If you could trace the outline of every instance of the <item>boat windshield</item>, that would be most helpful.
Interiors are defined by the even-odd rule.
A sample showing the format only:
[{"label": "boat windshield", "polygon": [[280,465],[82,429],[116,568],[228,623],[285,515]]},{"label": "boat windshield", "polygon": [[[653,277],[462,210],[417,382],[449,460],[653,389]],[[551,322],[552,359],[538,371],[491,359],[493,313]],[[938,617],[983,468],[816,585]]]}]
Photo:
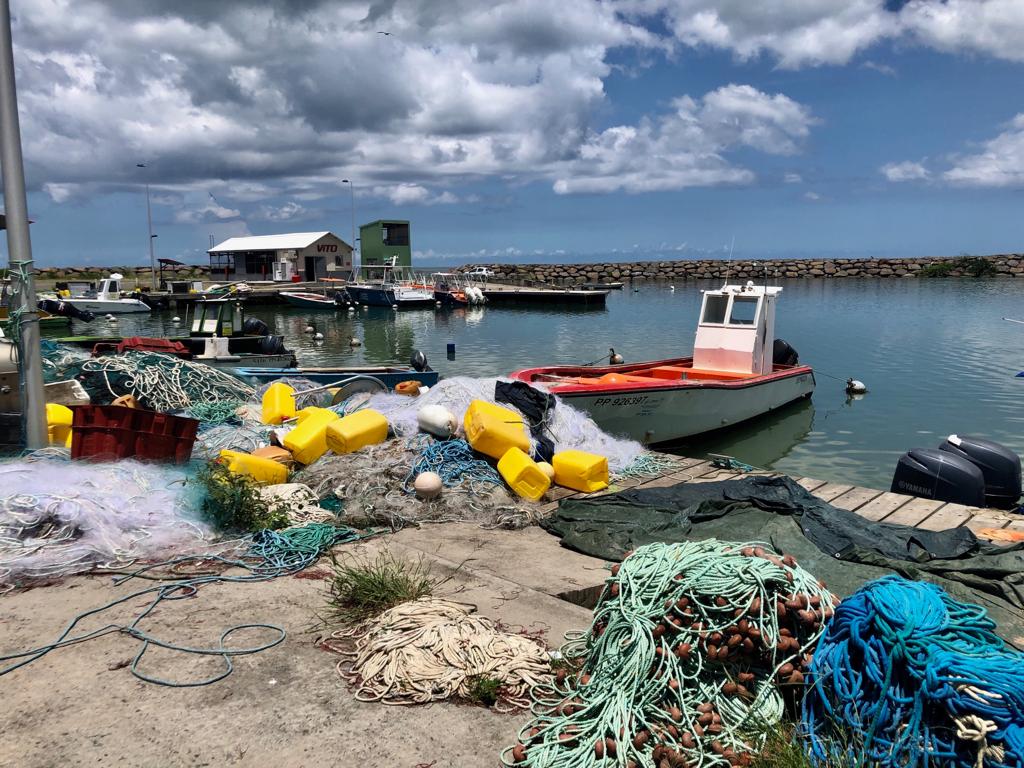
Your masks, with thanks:
[{"label": "boat windshield", "polygon": [[736,296],[733,299],[729,322],[733,325],[754,325],[756,320],[759,301],[758,297]]},{"label": "boat windshield", "polygon": [[725,322],[726,313],[729,297],[725,295],[706,295],[704,315],[702,321],[704,323],[710,323],[721,324]]}]

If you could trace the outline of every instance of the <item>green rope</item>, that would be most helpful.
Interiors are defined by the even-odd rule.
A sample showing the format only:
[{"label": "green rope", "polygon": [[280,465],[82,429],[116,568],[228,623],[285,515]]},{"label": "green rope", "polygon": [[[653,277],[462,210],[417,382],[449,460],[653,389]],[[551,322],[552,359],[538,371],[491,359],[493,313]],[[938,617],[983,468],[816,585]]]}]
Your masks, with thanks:
[{"label": "green rope", "polygon": [[[288,634],[281,626],[265,623],[240,624],[225,629],[216,646],[200,648],[182,645],[158,638],[138,626],[164,601],[195,597],[202,586],[215,583],[238,583],[268,581],[277,577],[296,573],[313,564],[327,549],[336,544],[353,542],[376,533],[362,534],[350,528],[319,523],[278,531],[260,530],[252,536],[247,554],[241,559],[231,559],[216,555],[185,556],[145,566],[114,581],[117,585],[134,578],[150,578],[148,571],[190,563],[212,563],[245,569],[244,574],[230,575],[205,573],[140,590],[76,615],[53,642],[27,651],[0,656],[0,662],[18,660],[0,670],[1,676],[34,662],[52,651],[113,633],[126,634],[142,643],[130,666],[132,674],[143,681],[171,687],[195,687],[208,685],[226,678],[233,670],[233,657],[257,653],[281,644]],[[187,654],[221,657],[224,663],[222,671],[209,677],[193,681],[172,681],[146,673],[139,667],[144,655],[151,646]],[[143,597],[150,601],[128,625],[110,624],[90,632],[71,635],[76,626],[89,617],[102,614],[110,609]],[[267,641],[246,647],[228,647],[226,642],[233,634],[244,630],[266,630],[273,634]]]},{"label": "green rope", "polygon": [[833,610],[835,598],[789,557],[779,558],[768,544],[736,544],[710,540],[677,544],[652,544],[640,548],[613,569],[595,612],[591,632],[570,638],[561,653],[580,673],[553,685],[534,688],[533,719],[519,731],[519,743],[503,752],[502,764],[540,768],[603,768],[668,764],[698,768],[746,764],[763,741],[766,730],[781,721],[785,707],[780,685],[801,686],[810,649]]},{"label": "green rope", "polygon": [[187,411],[190,416],[208,425],[219,425],[229,423],[240,424],[241,420],[236,412],[243,403],[237,399],[217,402],[203,402],[193,403]]},{"label": "green rope", "polygon": [[613,473],[612,481],[633,478],[640,478],[658,476],[675,467],[675,461],[671,458],[664,455],[651,452],[645,452],[640,454],[624,468]]}]

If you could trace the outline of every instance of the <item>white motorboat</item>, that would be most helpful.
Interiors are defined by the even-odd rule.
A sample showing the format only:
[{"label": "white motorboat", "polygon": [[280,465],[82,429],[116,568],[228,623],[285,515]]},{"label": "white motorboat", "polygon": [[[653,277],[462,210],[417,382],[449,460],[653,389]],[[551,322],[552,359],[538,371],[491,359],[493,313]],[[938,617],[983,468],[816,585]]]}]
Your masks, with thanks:
[{"label": "white motorboat", "polygon": [[100,281],[98,290],[90,290],[78,296],[63,299],[64,303],[81,310],[99,314],[149,313],[152,307],[137,298],[121,297],[121,283],[123,275],[115,273]]},{"label": "white motorboat", "polygon": [[748,284],[741,286],[729,284],[718,290],[705,290],[692,357],[599,367],[579,366],[553,366],[518,370],[510,376],[555,393],[571,405],[587,412],[599,426],[610,433],[632,437],[646,444],[669,442],[727,427],[756,417],[812,394],[816,382],[811,367],[800,365],[795,351],[785,342],[774,338],[775,305],[782,288]]}]

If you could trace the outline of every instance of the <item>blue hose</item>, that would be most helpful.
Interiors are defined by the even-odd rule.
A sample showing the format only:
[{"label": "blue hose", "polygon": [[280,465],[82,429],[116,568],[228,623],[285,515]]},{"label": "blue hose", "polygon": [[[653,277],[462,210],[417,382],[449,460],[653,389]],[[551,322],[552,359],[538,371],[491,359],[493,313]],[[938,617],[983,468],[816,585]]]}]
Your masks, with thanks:
[{"label": "blue hose", "polygon": [[995,625],[980,606],[958,602],[936,585],[890,576],[869,583],[840,604],[813,657],[803,709],[802,728],[809,740],[812,760],[817,765],[875,765],[885,768],[913,766],[954,766],[958,768],[1024,766],[1024,655],[1007,647],[994,632]]},{"label": "blue hose", "polygon": [[[236,575],[210,574],[199,575],[140,590],[76,615],[54,641],[27,651],[0,656],[0,662],[15,661],[0,670],[0,677],[27,665],[58,649],[113,633],[122,633],[143,643],[130,665],[131,673],[143,681],[173,687],[196,687],[212,684],[230,675],[233,670],[232,657],[257,653],[281,644],[288,634],[282,627],[267,623],[242,624],[229,627],[222,633],[216,646],[205,648],[190,647],[163,640],[138,627],[163,601],[193,597],[206,584],[237,582],[258,582],[296,573],[313,564],[327,549],[336,544],[352,542],[373,534],[362,534],[348,527],[319,523],[277,531],[261,530],[252,535],[248,552],[240,560],[208,555],[184,556],[142,567],[114,581],[116,585],[134,578],[146,578],[149,571],[191,563],[217,563],[224,566],[242,568],[246,573]],[[193,681],[171,681],[153,676],[141,670],[140,663],[151,646],[189,654],[221,657],[224,663],[221,671],[209,677]],[[71,635],[76,626],[88,617],[100,614],[118,605],[131,602],[141,597],[151,600],[128,625],[110,624],[90,632]],[[226,642],[231,635],[242,630],[264,630],[273,634],[264,642],[245,647],[228,647]]]}]

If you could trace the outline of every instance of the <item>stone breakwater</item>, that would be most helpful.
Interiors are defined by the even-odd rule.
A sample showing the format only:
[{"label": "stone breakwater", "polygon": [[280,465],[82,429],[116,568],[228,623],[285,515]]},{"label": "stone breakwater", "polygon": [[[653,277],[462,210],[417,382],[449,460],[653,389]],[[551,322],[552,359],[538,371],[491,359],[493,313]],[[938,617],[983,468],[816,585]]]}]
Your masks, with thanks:
[{"label": "stone breakwater", "polygon": [[[137,276],[141,279],[150,277],[151,267],[125,266],[102,267],[84,266],[82,267],[38,267],[33,271],[38,278],[46,280],[68,280],[101,278],[113,273],[119,273],[131,278]],[[164,267],[164,276],[173,279],[187,279],[192,278],[199,279],[210,275],[210,268],[205,265],[186,265],[169,265]]]},{"label": "stone breakwater", "polygon": [[461,272],[485,267],[493,271],[499,280],[532,281],[564,285],[623,281],[636,279],[680,281],[702,279],[759,280],[768,279],[789,278],[896,278],[978,276],[979,266],[982,276],[1024,278],[1024,254],[1006,254],[980,257],[849,259],[777,259],[755,260],[668,260],[632,262],[562,264],[483,264],[462,266]]}]

